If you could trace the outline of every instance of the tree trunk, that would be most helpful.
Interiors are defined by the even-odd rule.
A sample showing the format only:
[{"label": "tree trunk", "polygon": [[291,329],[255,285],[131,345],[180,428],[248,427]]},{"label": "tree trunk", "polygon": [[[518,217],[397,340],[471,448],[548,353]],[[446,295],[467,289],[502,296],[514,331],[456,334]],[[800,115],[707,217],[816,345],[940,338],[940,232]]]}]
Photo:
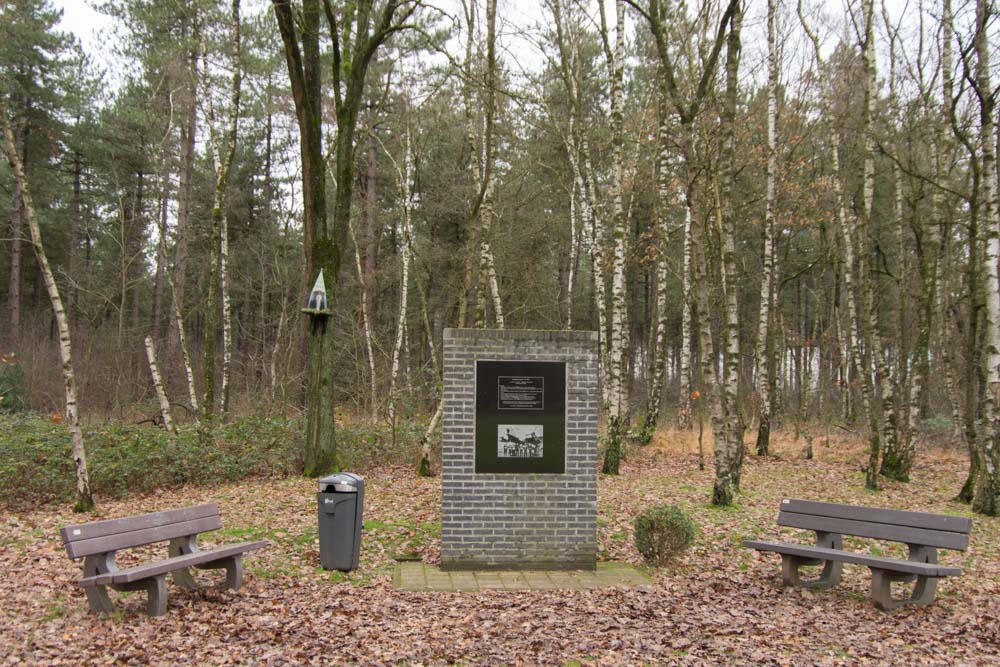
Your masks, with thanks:
[{"label": "tree trunk", "polygon": [[[180,151],[178,185],[178,207],[175,231],[175,239],[172,274],[173,285],[171,298],[176,299],[180,302],[179,310],[183,308],[186,284],[186,269],[191,222],[192,200],[192,189],[196,156],[195,142],[197,133],[197,86],[199,63],[197,47],[192,47],[189,57],[187,82],[188,94],[182,106],[185,115],[180,126]],[[171,318],[168,334],[168,363],[177,359],[182,333],[177,327],[177,318]],[[193,40],[197,45],[199,38],[196,18]]]},{"label": "tree trunk", "polygon": [[[212,212],[212,243],[205,325],[204,371],[205,377],[205,394],[203,407],[206,418],[211,417],[215,410],[215,365],[217,324],[219,301],[222,308],[223,350],[220,411],[224,416],[229,410],[229,375],[231,359],[231,320],[228,283],[228,232],[225,197],[233,158],[235,153],[240,110],[242,69],[241,60],[241,37],[240,0],[233,0],[231,10],[231,55],[233,72],[230,93],[229,114],[224,146],[216,126],[214,108],[209,104],[209,117],[210,141],[215,164],[215,181]],[[207,57],[203,55],[203,59],[207,65]]]},{"label": "tree trunk", "polygon": [[152,337],[148,335],[145,338],[145,345],[147,357],[155,391],[159,404],[161,414],[165,428],[170,435],[175,434],[170,408],[170,404],[167,398],[157,363],[155,344]]},{"label": "tree trunk", "polygon": [[984,254],[985,294],[986,299],[985,340],[986,385],[983,392],[983,404],[986,432],[979,440],[980,448],[979,457],[980,469],[972,505],[973,511],[990,516],[1000,515],[1000,306],[1000,213],[997,201],[997,175],[995,135],[995,94],[992,87],[990,72],[990,46],[987,33],[991,12],[991,3],[986,0],[976,0],[976,30],[973,41],[977,58],[976,89],[980,109],[981,193],[981,210],[987,250]]},{"label": "tree trunk", "polygon": [[768,0],[767,28],[768,38],[767,130],[766,199],[765,203],[764,238],[758,331],[756,351],[756,375],[758,399],[758,433],[756,445],[757,456],[765,456],[769,454],[771,406],[769,366],[769,334],[774,256],[775,221],[774,217],[777,156],[776,145],[776,116],[778,76],[778,68],[775,26],[776,0]]},{"label": "tree trunk", "polygon": [[731,505],[739,491],[743,454],[742,427],[739,412],[738,397],[740,362],[740,351],[737,264],[735,245],[735,194],[733,186],[735,151],[735,124],[741,44],[742,10],[738,8],[733,15],[727,46],[726,69],[726,90],[721,117],[722,142],[720,159],[721,197],[717,186],[717,209],[719,213],[721,265],[724,280],[725,312],[725,349],[722,384],[719,403],[722,409],[722,429],[716,428],[715,456],[716,472],[712,501],[716,505]]},{"label": "tree trunk", "polygon": [[168,273],[167,280],[171,291],[172,313],[172,323],[175,330],[178,334],[178,344],[181,352],[189,399],[196,424],[200,424],[199,416],[200,412],[193,370],[184,332],[184,324],[180,307],[180,300],[176,295],[173,278]]},{"label": "tree trunk", "polygon": [[68,271],[71,278],[67,295],[67,307],[73,331],[79,333],[77,329],[79,310],[79,291],[78,287],[79,273],[79,238],[82,221],[82,175],[83,171],[82,154],[78,151],[73,152],[73,196],[71,206],[70,239]]},{"label": "tree trunk", "polygon": [[657,198],[655,210],[656,220],[655,238],[657,251],[656,256],[656,314],[655,335],[651,347],[651,353],[654,359],[653,368],[653,376],[648,395],[645,420],[642,430],[644,442],[648,443],[658,424],[665,382],[668,351],[666,343],[668,318],[667,307],[667,284],[668,280],[667,251],[668,236],[667,231],[668,212],[671,204],[670,189],[670,148],[667,140],[666,113],[666,101],[661,99],[659,103],[657,170]]},{"label": "tree trunk", "polygon": [[[626,417],[628,411],[627,384],[625,375],[627,350],[629,341],[626,269],[626,251],[628,228],[623,202],[624,176],[624,110],[624,0],[615,0],[616,14],[615,43],[613,54],[606,44],[606,57],[611,78],[611,87],[612,171],[609,195],[612,203],[611,228],[613,244],[611,299],[611,330],[609,340],[609,393],[608,414],[611,419]],[[607,30],[605,26],[605,43],[607,44]]]},{"label": "tree trunk", "polygon": [[411,203],[412,157],[409,118],[407,118],[404,133],[404,147],[403,164],[400,169],[397,165],[398,187],[401,205],[401,218],[399,224],[399,231],[401,262],[400,294],[396,341],[394,345],[390,378],[389,421],[395,427],[396,420],[397,385],[404,340],[406,335],[408,300],[409,271],[411,260]]},{"label": "tree trunk", "polygon": [[683,228],[682,273],[682,316],[678,406],[678,427],[682,429],[690,429],[692,425],[691,413],[693,405],[691,396],[692,386],[693,353],[692,338],[692,290],[691,286],[692,274],[692,211],[690,197],[684,196],[685,219]]},{"label": "tree trunk", "polygon": [[17,182],[24,216],[28,224],[33,250],[46,287],[59,334],[59,345],[62,375],[64,382],[66,416],[71,439],[76,481],[76,501],[73,511],[86,512],[94,510],[94,502],[89,480],[83,436],[78,414],[77,389],[72,358],[72,344],[69,324],[55,279],[47,259],[26,176],[11,127],[4,101],[0,97],[0,121],[2,121],[6,153]]},{"label": "tree trunk", "polygon": [[[11,242],[7,302],[7,318],[6,331],[9,345],[13,347],[20,337],[21,301],[21,273],[22,253],[21,244],[23,233],[24,206],[23,201],[22,184],[15,179],[10,226],[10,238]],[[15,147],[22,165],[27,164],[27,136],[29,132],[27,127],[22,127],[15,135]]]},{"label": "tree trunk", "polygon": [[370,416],[373,423],[377,421],[378,416],[375,362],[373,348],[373,339],[367,300],[365,296],[366,289],[365,272],[362,267],[361,256],[356,236],[351,232],[355,248],[355,264],[360,283],[359,304],[361,310],[363,334],[369,368],[370,394]]}]

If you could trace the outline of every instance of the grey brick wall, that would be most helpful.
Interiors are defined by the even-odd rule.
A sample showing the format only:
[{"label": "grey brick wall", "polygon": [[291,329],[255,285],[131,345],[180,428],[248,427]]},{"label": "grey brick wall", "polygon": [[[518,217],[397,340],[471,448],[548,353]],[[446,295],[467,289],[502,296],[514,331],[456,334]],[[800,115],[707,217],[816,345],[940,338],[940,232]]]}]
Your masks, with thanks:
[{"label": "grey brick wall", "polygon": [[[444,333],[444,392],[442,498],[442,567],[447,569],[520,567],[555,568],[594,568],[596,564],[596,518],[598,374],[597,332],[446,329]],[[477,360],[567,362],[565,474],[475,474],[475,365]]]}]

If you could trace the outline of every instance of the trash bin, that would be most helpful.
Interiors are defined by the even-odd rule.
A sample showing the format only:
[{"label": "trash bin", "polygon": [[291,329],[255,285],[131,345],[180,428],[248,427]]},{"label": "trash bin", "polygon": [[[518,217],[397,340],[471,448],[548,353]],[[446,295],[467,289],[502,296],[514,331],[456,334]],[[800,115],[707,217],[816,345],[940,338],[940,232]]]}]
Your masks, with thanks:
[{"label": "trash bin", "polygon": [[351,473],[339,473],[319,479],[318,508],[318,529],[320,544],[320,557],[322,568],[330,570],[350,571],[357,568],[359,563],[364,495],[364,481],[361,476]]}]

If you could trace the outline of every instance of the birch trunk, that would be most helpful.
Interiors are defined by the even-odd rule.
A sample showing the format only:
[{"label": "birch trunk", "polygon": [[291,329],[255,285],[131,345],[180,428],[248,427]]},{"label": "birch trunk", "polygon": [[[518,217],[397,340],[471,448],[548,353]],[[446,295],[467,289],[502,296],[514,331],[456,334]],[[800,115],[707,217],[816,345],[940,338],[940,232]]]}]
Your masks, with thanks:
[{"label": "birch trunk", "polygon": [[778,67],[775,28],[776,0],[768,0],[767,17],[768,51],[767,118],[767,146],[766,191],[762,272],[756,353],[756,376],[758,400],[758,433],[756,446],[757,456],[769,455],[770,422],[772,411],[770,388],[768,345],[773,274],[775,222],[774,218],[776,167],[776,107],[777,103]]},{"label": "birch trunk", "polygon": [[[486,0],[487,34],[486,39],[487,52],[485,56],[480,49],[474,49],[475,40],[477,0],[468,0],[465,5],[467,31],[465,73],[466,82],[463,88],[463,101],[465,109],[465,133],[470,152],[473,183],[477,192],[470,211],[469,226],[471,231],[466,262],[466,293],[473,287],[473,272],[478,278],[475,291],[475,326],[482,328],[486,326],[487,294],[491,298],[497,328],[504,328],[503,310],[489,238],[492,229],[494,178],[494,132],[496,112],[496,0]],[[477,51],[475,60],[485,64],[485,69],[480,94],[482,117],[482,128],[477,137],[475,112],[473,107],[474,51]],[[464,325],[465,308],[460,307],[460,326]]]},{"label": "birch trunk", "polygon": [[72,344],[69,324],[55,279],[47,259],[26,176],[11,127],[4,99],[0,98],[0,118],[2,122],[6,153],[17,183],[24,217],[28,225],[33,251],[47,291],[59,334],[59,347],[65,394],[65,405],[68,428],[70,432],[76,480],[76,500],[74,512],[88,512],[94,509],[94,502],[89,479],[84,441],[78,413],[77,390],[72,357]]},{"label": "birch trunk", "polygon": [[612,202],[611,226],[613,242],[612,283],[611,302],[612,306],[611,329],[609,344],[609,396],[608,415],[610,419],[619,419],[626,416],[628,409],[625,363],[629,337],[625,267],[628,228],[623,204],[624,146],[623,126],[624,68],[624,0],[615,0],[616,14],[615,43],[613,54],[606,50],[611,79],[612,173],[610,197]]},{"label": "birch trunk", "polygon": [[656,429],[659,419],[664,385],[666,381],[667,359],[668,353],[666,344],[668,319],[667,306],[667,291],[668,271],[666,250],[668,238],[667,229],[668,211],[671,205],[670,188],[670,148],[667,140],[668,136],[666,112],[666,100],[660,99],[658,112],[659,118],[657,136],[658,149],[656,170],[657,174],[657,199],[655,208],[656,224],[655,238],[657,250],[656,269],[656,314],[655,337],[652,342],[653,375],[647,401],[645,419],[642,428],[643,443],[648,443]]},{"label": "birch trunk", "polygon": [[690,198],[685,195],[684,200],[685,219],[683,229],[682,284],[682,316],[680,362],[680,382],[678,414],[678,427],[682,429],[690,429],[692,425],[691,415],[692,407],[691,391],[692,387],[693,350],[692,341],[692,291],[691,287],[692,269],[692,209]]},{"label": "birch trunk", "polygon": [[[10,239],[11,243],[7,301],[7,316],[6,331],[9,345],[13,348],[20,337],[21,291],[21,271],[23,227],[25,214],[23,201],[22,184],[15,179],[10,226]],[[27,164],[27,139],[28,129],[24,127],[14,134],[14,149],[20,160],[22,165]]]},{"label": "birch trunk", "polygon": [[721,188],[716,184],[717,207],[720,232],[721,269],[723,276],[725,306],[723,380],[716,411],[722,417],[721,424],[716,424],[715,461],[716,467],[712,503],[716,505],[731,505],[739,492],[743,453],[742,428],[738,406],[740,351],[737,264],[735,245],[735,196],[733,186],[733,163],[735,159],[735,124],[741,44],[742,10],[738,7],[734,12],[727,41],[726,70],[726,89],[721,118]]},{"label": "birch trunk", "polygon": [[378,417],[376,379],[375,363],[372,343],[373,339],[366,295],[365,273],[362,266],[361,257],[357,239],[352,226],[349,231],[355,251],[355,266],[361,286],[359,293],[359,302],[362,318],[363,333],[369,370],[370,392],[370,415],[373,423],[377,421]]},{"label": "birch trunk", "polygon": [[[904,259],[905,255],[902,178],[899,164],[894,161],[892,167],[892,178],[894,197],[894,214],[893,227],[898,257],[896,283],[897,341],[895,379],[891,376],[881,378],[884,394],[887,390],[893,395],[890,407],[897,408],[895,428],[886,428],[885,448],[879,474],[897,481],[908,481],[915,454],[913,447],[913,422],[919,415],[919,386],[914,396],[914,377],[921,365],[919,354],[920,340],[916,341],[912,373],[909,368],[910,345],[906,320],[908,308],[907,287],[910,283],[908,264]],[[894,28],[883,1],[883,18],[889,39],[889,106],[894,116],[892,130],[898,134],[900,117],[896,71],[896,45],[898,34]],[[921,334],[921,329],[929,324],[925,319],[926,310],[921,306],[918,310],[918,339],[923,338],[924,355],[926,359],[927,335]],[[927,301],[923,294],[925,288],[929,288],[928,280],[934,274],[922,269],[920,304]],[[915,395],[918,413],[913,414],[911,407]],[[892,415],[887,409],[885,417],[889,419]]]},{"label": "birch trunk", "polygon": [[404,152],[402,169],[397,166],[398,186],[402,211],[399,227],[400,249],[401,257],[400,298],[397,322],[397,332],[393,353],[390,379],[389,420],[392,425],[396,424],[396,389],[404,340],[406,335],[406,319],[408,304],[408,294],[411,242],[411,213],[412,203],[411,198],[412,164],[411,137],[408,119],[404,134]]},{"label": "birch trunk", "polygon": [[609,404],[609,389],[608,338],[605,283],[605,262],[601,231],[603,222],[598,218],[597,192],[587,139],[580,128],[587,122],[580,91],[581,72],[579,54],[580,27],[565,11],[561,0],[550,0],[549,8],[552,14],[560,56],[559,65],[571,111],[570,131],[564,141],[573,177],[575,190],[579,193],[582,244],[590,256],[594,299],[599,339],[599,349],[601,404],[605,406]]},{"label": "birch trunk", "polygon": [[603,241],[601,231],[603,224],[597,215],[596,196],[596,186],[594,182],[589,149],[583,139],[580,147],[583,160],[583,171],[581,175],[579,162],[573,162],[574,175],[578,188],[585,194],[581,199],[582,208],[581,215],[591,261],[594,287],[594,296],[599,338],[599,357],[601,368],[601,381],[602,405],[607,406],[610,401],[610,365],[608,355],[608,322],[605,275],[605,261]]},{"label": "birch trunk", "polygon": [[[182,107],[186,115],[180,125],[180,152],[178,182],[178,206],[175,233],[175,244],[172,264],[174,285],[172,289],[172,298],[178,299],[183,307],[186,284],[186,270],[191,219],[192,201],[192,189],[196,156],[197,114],[196,100],[199,65],[198,48],[192,47],[189,57],[186,86],[187,94]],[[167,356],[168,360],[176,360],[182,332],[178,330],[175,318],[171,318],[168,333],[168,345]],[[195,18],[195,23],[192,27],[193,41],[196,45],[199,40],[199,29]],[[187,39],[187,25],[182,28],[182,37]]]},{"label": "birch trunk", "polygon": [[232,324],[228,266],[229,247],[228,238],[228,219],[223,215],[220,226],[219,277],[219,287],[222,303],[223,351],[221,386],[221,412],[224,417],[229,412],[230,400],[230,379],[232,355]]},{"label": "birch trunk", "polygon": [[611,228],[613,243],[611,302],[611,329],[609,337],[608,368],[608,402],[606,406],[608,418],[608,430],[602,471],[606,474],[618,474],[620,462],[624,454],[624,437],[628,427],[627,366],[626,358],[629,339],[625,267],[628,226],[623,203],[624,175],[624,120],[623,111],[624,89],[624,0],[615,0],[616,18],[614,50],[610,48],[610,38],[603,3],[599,4],[601,23],[601,35],[604,46],[605,58],[611,82],[610,110],[612,137],[612,170],[609,194],[611,201]]},{"label": "birch trunk", "polygon": [[990,516],[1000,515],[1000,391],[1000,272],[1000,213],[998,209],[997,194],[995,94],[992,88],[990,72],[990,46],[987,35],[988,26],[992,11],[989,0],[976,0],[976,32],[974,38],[974,48],[977,56],[976,87],[980,113],[981,189],[981,209],[986,241],[986,250],[983,257],[986,301],[985,339],[986,386],[983,395],[983,409],[986,422],[985,434],[980,440],[979,462],[981,467],[972,504],[973,511]]},{"label": "birch trunk", "polygon": [[69,258],[69,274],[71,281],[67,297],[67,307],[73,331],[78,333],[77,326],[79,318],[79,290],[78,286],[79,242],[79,235],[82,223],[82,179],[83,171],[82,154],[78,151],[73,152],[73,195],[71,209],[71,220]]},{"label": "birch trunk", "polygon": [[[573,321],[573,300],[578,249],[577,199],[581,192],[578,196],[577,182],[575,177],[570,184],[569,201],[570,244],[568,266],[565,291],[565,299],[563,321],[563,329],[572,331]],[[575,114],[571,112],[569,120],[569,126],[568,137],[572,138],[576,134],[575,121]],[[568,152],[573,150],[572,139],[564,140]]]},{"label": "birch trunk", "polygon": [[[216,179],[213,196],[212,219],[212,247],[208,299],[205,322],[205,345],[204,358],[205,392],[203,407],[206,417],[210,417],[215,411],[215,348],[218,302],[221,298],[223,333],[223,357],[221,387],[221,411],[224,416],[228,410],[229,394],[229,366],[231,359],[231,324],[230,319],[227,269],[228,247],[228,233],[225,208],[225,198],[231,166],[235,152],[241,96],[241,37],[240,0],[233,0],[231,10],[232,75],[228,123],[224,147],[215,123],[214,106],[209,103],[209,116],[210,142],[215,164]],[[203,61],[207,64],[207,57],[203,54]]]},{"label": "birch trunk", "polygon": [[178,345],[181,352],[189,399],[196,424],[200,424],[200,411],[192,365],[184,331],[184,324],[180,307],[180,301],[175,290],[172,274],[168,273],[168,284],[171,290],[172,311],[173,315],[172,322],[178,337]]},{"label": "birch trunk", "polygon": [[869,489],[877,489],[883,440],[886,451],[895,451],[898,447],[898,417],[896,412],[889,365],[884,353],[881,339],[876,295],[877,287],[867,268],[867,240],[872,221],[875,180],[874,152],[875,148],[874,125],[875,104],[877,99],[873,0],[861,0],[864,29],[864,40],[862,44],[862,60],[865,72],[865,103],[863,111],[863,153],[862,192],[863,208],[857,224],[857,236],[859,244],[857,259],[859,263],[857,273],[866,323],[865,342],[876,368],[877,388],[880,394],[882,412],[881,437],[873,432],[870,447],[866,484]]},{"label": "birch trunk", "polygon": [[175,433],[171,411],[157,363],[157,358],[155,344],[152,337],[148,335],[145,338],[145,346],[146,352],[155,392],[159,403],[161,415],[163,420],[164,427],[171,436]]}]

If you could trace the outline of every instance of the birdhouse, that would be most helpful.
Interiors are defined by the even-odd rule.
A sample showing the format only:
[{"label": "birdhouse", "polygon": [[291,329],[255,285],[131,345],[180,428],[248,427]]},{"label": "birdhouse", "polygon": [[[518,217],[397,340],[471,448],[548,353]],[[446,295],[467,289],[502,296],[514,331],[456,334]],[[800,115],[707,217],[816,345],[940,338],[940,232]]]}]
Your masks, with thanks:
[{"label": "birdhouse", "polygon": [[322,269],[321,269],[308,298],[307,305],[302,311],[314,318],[326,318],[333,314],[329,308],[326,288]]}]

